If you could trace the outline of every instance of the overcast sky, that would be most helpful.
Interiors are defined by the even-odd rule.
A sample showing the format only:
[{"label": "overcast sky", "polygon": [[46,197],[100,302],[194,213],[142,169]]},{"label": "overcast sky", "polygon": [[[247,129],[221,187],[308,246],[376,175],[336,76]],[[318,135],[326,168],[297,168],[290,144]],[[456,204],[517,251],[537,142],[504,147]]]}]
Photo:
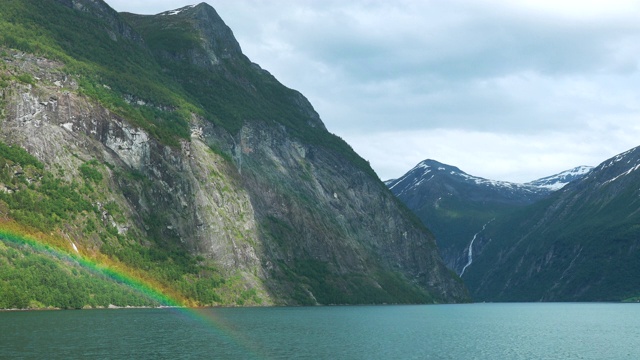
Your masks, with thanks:
[{"label": "overcast sky", "polygon": [[[207,0],[231,28],[246,55],[289,87],[298,90],[309,99],[330,131],[342,137],[363,157],[368,160],[381,179],[397,178],[421,161],[428,158],[456,166],[470,174],[496,180],[526,182],[580,165],[594,165],[640,144],[640,1],[536,0],[509,1],[485,0],[396,0],[392,1],[354,0]],[[192,0],[106,0],[114,9],[142,14],[153,14],[200,2]]]}]

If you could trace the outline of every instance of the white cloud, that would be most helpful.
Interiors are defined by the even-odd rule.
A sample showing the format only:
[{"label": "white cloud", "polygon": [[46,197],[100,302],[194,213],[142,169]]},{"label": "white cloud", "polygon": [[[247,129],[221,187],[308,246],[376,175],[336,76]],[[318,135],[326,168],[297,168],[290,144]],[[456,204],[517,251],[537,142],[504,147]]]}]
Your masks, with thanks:
[{"label": "white cloud", "polygon": [[[397,177],[420,161],[429,158],[457,166],[471,174],[499,180],[528,181],[579,165],[595,165],[609,157],[640,144],[640,71],[640,1],[550,0],[521,0],[517,1],[481,0],[377,1],[373,0],[343,1],[282,0],[278,1],[242,0],[237,1],[209,0],[233,30],[244,52],[287,86],[298,90],[308,97],[330,130],[344,138],[364,157],[369,160],[381,178]],[[189,1],[165,0],[155,1],[107,0],[117,10],[151,14],[188,5]]]},{"label": "white cloud", "polygon": [[[368,158],[382,180],[399,177],[422,160],[429,158],[457,167],[470,174],[482,177],[517,182],[527,182],[580,165],[596,165],[607,158],[633,147],[640,132],[640,126],[634,126],[635,137],[622,127],[609,123],[614,129],[602,136],[595,135],[598,129],[589,129],[573,132],[557,132],[540,135],[515,135],[476,131],[441,129],[422,131],[407,131],[385,132],[365,136],[353,135],[346,138],[356,151]],[[603,124],[598,122],[599,128]]]},{"label": "white cloud", "polygon": [[[598,0],[519,0],[513,2],[512,6],[519,7],[526,11],[571,18],[594,19],[592,18],[600,19],[604,17],[614,17],[627,16],[640,11],[640,4],[635,0],[610,0],[606,1]],[[492,0],[496,3],[501,3],[501,0]]]}]

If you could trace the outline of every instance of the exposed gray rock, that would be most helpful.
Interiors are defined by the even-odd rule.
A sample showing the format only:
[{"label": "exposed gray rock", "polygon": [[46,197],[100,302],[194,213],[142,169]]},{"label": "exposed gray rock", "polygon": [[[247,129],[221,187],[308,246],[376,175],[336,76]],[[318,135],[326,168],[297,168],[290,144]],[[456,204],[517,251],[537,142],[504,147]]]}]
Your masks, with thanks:
[{"label": "exposed gray rock", "polygon": [[[84,95],[72,76],[64,73],[61,64],[12,51],[14,66],[36,78],[26,84],[13,81],[3,92],[6,115],[0,131],[1,141],[21,146],[44,163],[46,168],[71,182],[80,175],[80,167],[90,161],[101,166],[100,203],[116,203],[123,211],[120,217],[113,216],[100,204],[95,204],[104,224],[133,236],[113,241],[135,241],[144,246],[153,242],[173,249],[186,250],[221,269],[225,276],[241,277],[245,288],[255,288],[266,303],[297,304],[359,302],[454,302],[467,300],[466,290],[458,278],[446,269],[438,255],[432,235],[390,193],[367,164],[340,139],[326,132],[318,114],[302,95],[281,85],[277,80],[244,57],[232,33],[211,7],[205,3],[165,15],[142,17],[130,14],[118,16],[101,0],[57,0],[71,8],[97,17],[97,26],[106,26],[108,44],[126,39],[139,43],[136,54],[151,55],[145,64],[156,66],[162,81],[146,78],[150,84],[169,84],[176,93],[153,100],[144,99],[139,88],[109,92],[109,96],[120,96],[132,112],[139,109],[168,112],[198,108],[190,118],[191,137],[162,142],[153,134],[156,122],[124,117],[118,106],[89,90],[106,105]],[[59,229],[79,247],[99,251],[105,240],[96,234],[86,236],[78,222],[69,221]],[[134,30],[122,19],[137,20],[135,27],[148,40],[162,31],[172,34],[173,26],[180,26],[187,45],[158,41],[147,46],[137,40]],[[90,87],[109,90],[114,84],[93,83]],[[212,96],[199,96],[219,84]],[[182,100],[190,106],[174,109]],[[152,104],[166,100],[169,104]]]}]

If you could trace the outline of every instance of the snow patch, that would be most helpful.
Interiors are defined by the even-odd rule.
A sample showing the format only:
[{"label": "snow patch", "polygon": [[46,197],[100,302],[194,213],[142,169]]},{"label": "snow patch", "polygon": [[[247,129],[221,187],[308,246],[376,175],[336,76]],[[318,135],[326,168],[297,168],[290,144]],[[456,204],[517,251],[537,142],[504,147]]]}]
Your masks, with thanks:
[{"label": "snow patch", "polygon": [[169,16],[176,15],[182,12],[183,11],[190,9],[196,6],[197,5],[190,5],[174,10],[161,13],[160,15],[165,16]]},{"label": "snow patch", "polygon": [[558,190],[562,188],[569,183],[567,182],[555,182],[557,183],[541,185],[539,187],[548,189],[554,191]]},{"label": "snow patch", "polygon": [[510,183],[512,182],[494,180],[486,179],[469,175],[464,173],[457,173],[457,175],[465,179],[473,182],[478,185],[484,185],[501,188],[512,189],[516,188],[519,189],[527,189],[534,192],[537,187],[532,185],[516,183]]},{"label": "snow patch", "polygon": [[[398,182],[397,182],[388,188],[391,190],[397,186],[400,182],[399,180]],[[394,181],[390,181],[387,185],[387,186],[393,182]]]},{"label": "snow patch", "polygon": [[603,186],[616,180],[624,176],[628,175],[633,172],[639,169],[640,169],[640,164],[638,164],[625,172],[621,174],[620,174],[613,178],[604,182],[603,182],[601,186]]},{"label": "snow patch", "polygon": [[413,185],[413,188],[415,188],[421,185],[422,183],[430,181],[436,175],[431,175],[431,177],[427,179],[425,178],[427,177],[422,177],[418,182]]},{"label": "snow patch", "polygon": [[594,167],[583,165],[548,177],[542,178],[528,183],[526,184],[555,191],[560,189],[569,183],[579,178],[585,177]]}]

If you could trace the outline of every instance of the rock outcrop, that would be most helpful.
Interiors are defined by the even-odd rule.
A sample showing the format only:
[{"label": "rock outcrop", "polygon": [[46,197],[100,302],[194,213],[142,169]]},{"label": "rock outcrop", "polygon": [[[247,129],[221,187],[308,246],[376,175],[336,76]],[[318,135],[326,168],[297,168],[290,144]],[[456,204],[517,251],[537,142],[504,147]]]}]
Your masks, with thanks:
[{"label": "rock outcrop", "polygon": [[[100,193],[101,221],[123,235],[112,239],[87,231],[82,219],[68,220],[61,230],[82,248],[98,253],[114,246],[126,246],[133,238],[141,247],[152,243],[170,249],[184,249],[200,262],[214,264],[227,277],[238,279],[244,289],[255,289],[266,304],[366,303],[379,302],[467,302],[466,290],[458,278],[445,267],[438,255],[433,236],[391,194],[364,161],[340,139],[328,133],[316,112],[302,95],[279,84],[272,76],[249,61],[242,53],[230,31],[210,6],[203,4],[149,17],[113,13],[102,1],[78,0],[57,2],[100,18],[100,24],[110,24],[109,31],[118,32],[118,41],[145,56],[151,53],[159,72],[157,76],[175,92],[160,98],[170,103],[149,100],[154,93],[140,94],[118,88],[110,83],[97,84],[92,76],[72,74],[62,63],[7,48],[5,62],[11,66],[12,77],[27,73],[35,80],[30,83],[12,81],[2,89],[5,109],[0,134],[1,141],[20,146],[45,164],[46,169],[69,183],[80,177],[82,164],[98,164],[103,180],[95,185]],[[158,38],[158,28],[179,28],[193,41],[185,47],[172,48]],[[188,113],[182,120],[158,120],[147,115],[134,119],[131,112],[175,119]],[[191,136],[179,136],[166,129],[180,129],[184,121]],[[109,211],[104,203],[117,204],[119,215]]]}]

